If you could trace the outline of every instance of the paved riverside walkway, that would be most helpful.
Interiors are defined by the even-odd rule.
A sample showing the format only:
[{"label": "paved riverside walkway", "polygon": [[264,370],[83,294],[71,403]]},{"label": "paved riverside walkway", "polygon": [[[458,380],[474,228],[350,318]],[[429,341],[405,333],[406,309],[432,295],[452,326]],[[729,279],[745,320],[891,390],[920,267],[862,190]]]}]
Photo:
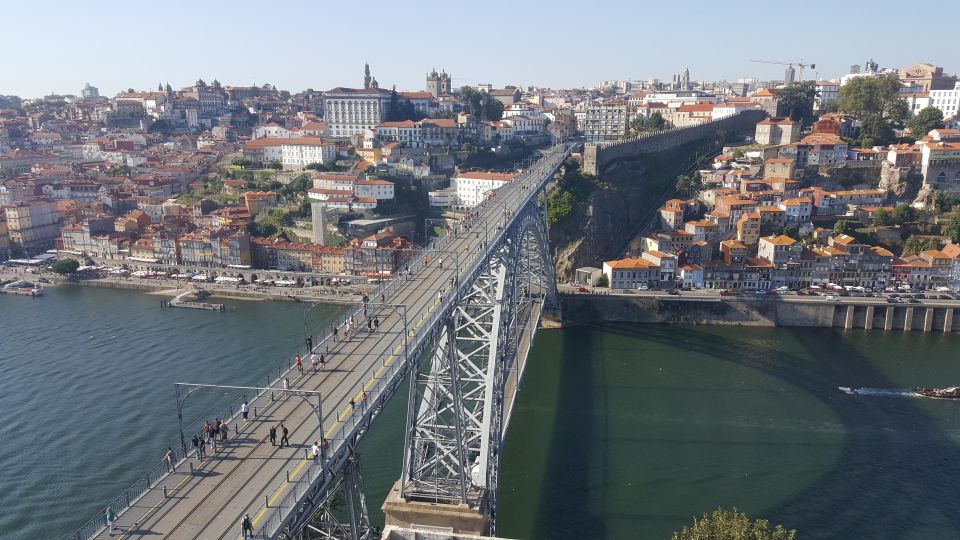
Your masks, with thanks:
[{"label": "paved riverside walkway", "polygon": [[[258,409],[257,415],[231,432],[230,440],[215,453],[208,447],[209,457],[201,463],[194,460],[195,472],[191,475],[186,461],[118,517],[116,538],[186,538],[209,539],[240,538],[240,519],[248,512],[258,538],[268,510],[263,507],[266,499],[272,504],[281,499],[290,483],[320,471],[320,464],[306,459],[306,451],[320,436],[312,397],[309,404],[297,396],[286,396],[278,389],[276,400]],[[400,311],[388,307],[378,308],[379,298],[370,298],[370,314],[380,318],[380,332],[369,334],[363,319],[345,341],[341,330],[339,341],[331,345],[324,369],[314,372],[305,357],[303,375],[294,370],[290,375],[290,388],[323,392],[323,430],[327,439],[341,425],[362,412],[364,392],[378,375],[393,363],[403,361],[403,321]],[[504,212],[513,212],[536,180],[530,178],[498,190],[495,198],[479,209],[469,231],[450,236],[439,253],[430,254],[429,266],[404,279],[403,286],[385,299],[386,303],[406,305],[409,329],[420,335],[424,323],[440,304],[439,292],[446,298],[458,267],[462,272],[484,253],[478,247],[484,236],[484,222],[491,239],[505,218]],[[268,429],[282,421],[288,427],[292,446],[281,449],[269,443]],[[200,426],[185,426],[186,433],[192,433]],[[96,538],[107,538],[106,530]],[[325,352],[322,344],[316,352]]]}]

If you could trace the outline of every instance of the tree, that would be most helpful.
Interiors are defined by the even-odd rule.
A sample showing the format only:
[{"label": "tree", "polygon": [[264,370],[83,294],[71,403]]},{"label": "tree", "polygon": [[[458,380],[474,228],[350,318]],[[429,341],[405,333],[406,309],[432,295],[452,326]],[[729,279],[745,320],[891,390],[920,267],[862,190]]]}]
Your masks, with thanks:
[{"label": "tree", "polygon": [[328,167],[321,163],[311,163],[305,166],[306,169],[316,171],[325,171],[329,170]]},{"label": "tree", "polygon": [[241,156],[236,156],[231,159],[231,165],[239,167],[248,167],[253,163],[248,159]]},{"label": "tree", "polygon": [[671,128],[673,126],[665,120],[660,112],[655,112],[651,114],[646,123],[649,130],[654,131],[662,130]]},{"label": "tree", "polygon": [[734,508],[730,511],[718,507],[710,516],[705,514],[699,519],[695,518],[692,527],[685,526],[678,532],[672,534],[672,540],[794,540],[798,531],[791,529],[786,529],[781,525],[776,525],[771,529],[768,521],[763,519],[751,520],[746,514],[739,512]]},{"label": "tree", "polygon": [[598,287],[608,287],[609,285],[609,279],[607,275],[606,274],[602,274],[598,279],[596,285]]},{"label": "tree", "polygon": [[71,258],[64,258],[66,259],[61,259],[55,262],[52,266],[53,271],[59,274],[71,274],[77,271],[80,265],[79,261]]},{"label": "tree", "polygon": [[867,148],[875,146],[885,146],[894,142],[896,138],[892,125],[880,115],[874,114],[866,117],[861,121],[860,134],[858,142],[861,147]]},{"label": "tree", "polygon": [[892,212],[891,216],[895,223],[903,225],[902,224],[915,221],[917,212],[913,207],[907,204],[904,204],[896,207]]},{"label": "tree", "polygon": [[698,176],[681,175],[676,178],[675,185],[676,190],[681,194],[688,197],[697,194],[702,188],[702,183]]},{"label": "tree", "polygon": [[247,226],[247,231],[251,236],[264,237],[271,237],[277,234],[278,230],[277,226],[270,222],[265,221],[261,222],[252,221]]},{"label": "tree", "polygon": [[930,250],[938,250],[944,247],[944,242],[937,238],[931,237],[926,237],[910,236],[904,244],[902,256],[906,257],[908,256],[915,255],[923,251]]},{"label": "tree", "polygon": [[803,81],[789,84],[784,88],[778,90],[779,108],[782,113],[789,116],[792,120],[799,121],[813,118],[813,107],[815,99],[818,94],[817,86],[815,81]]},{"label": "tree", "polygon": [[905,102],[899,95],[900,83],[897,74],[885,74],[883,75],[856,77],[840,88],[838,100],[838,108],[845,113],[849,114],[860,120],[871,115],[877,115],[895,121],[901,120],[904,112]]},{"label": "tree", "polygon": [[268,162],[266,166],[268,168],[277,171],[283,170],[283,166],[281,162],[277,160],[273,160],[269,162]]},{"label": "tree", "polygon": [[927,134],[932,130],[944,127],[944,119],[942,111],[932,106],[928,106],[920,111],[912,118],[906,122],[907,127],[911,130],[912,134],[917,137],[921,137]]},{"label": "tree", "polygon": [[956,243],[960,243],[960,215],[954,215],[947,223],[942,226],[942,233],[950,238],[951,242]]},{"label": "tree", "polygon": [[851,221],[845,220],[838,220],[833,227],[835,234],[839,235],[843,234],[850,235],[854,232],[854,227]]},{"label": "tree", "polygon": [[873,215],[872,219],[873,225],[878,226],[889,226],[894,224],[894,220],[891,212],[885,209],[881,209],[876,211]]}]

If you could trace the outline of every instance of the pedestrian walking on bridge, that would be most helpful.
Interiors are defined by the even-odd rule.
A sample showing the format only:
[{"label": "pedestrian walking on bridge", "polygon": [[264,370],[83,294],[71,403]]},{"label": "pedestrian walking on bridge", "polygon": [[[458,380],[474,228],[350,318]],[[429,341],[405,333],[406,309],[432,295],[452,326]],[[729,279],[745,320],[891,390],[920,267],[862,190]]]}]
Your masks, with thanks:
[{"label": "pedestrian walking on bridge", "polygon": [[281,433],[280,448],[284,448],[283,447],[285,443],[289,448],[290,445],[288,437],[289,432],[286,426],[285,426],[281,422],[280,427]]},{"label": "pedestrian walking on bridge", "polygon": [[276,446],[276,438],[277,432],[276,427],[272,426],[271,426],[269,430],[269,439],[271,443],[272,446]]},{"label": "pedestrian walking on bridge", "polygon": [[105,517],[107,524],[109,536],[113,537],[117,516],[109,506],[105,513]]},{"label": "pedestrian walking on bridge", "polygon": [[172,473],[176,473],[174,458],[174,453],[172,448],[168,447],[168,451],[164,454],[164,460],[166,463],[168,468],[168,472]]},{"label": "pedestrian walking on bridge", "polygon": [[301,374],[303,373],[303,369],[302,360],[301,356],[298,353],[295,357],[295,363],[298,370]]},{"label": "pedestrian walking on bridge", "polygon": [[253,527],[251,520],[248,513],[245,513],[241,521],[242,535],[243,539],[252,538],[254,534]]},{"label": "pedestrian walking on bridge", "polygon": [[249,410],[249,406],[247,401],[245,400],[241,407],[241,411],[243,419],[246,420],[248,419]]}]

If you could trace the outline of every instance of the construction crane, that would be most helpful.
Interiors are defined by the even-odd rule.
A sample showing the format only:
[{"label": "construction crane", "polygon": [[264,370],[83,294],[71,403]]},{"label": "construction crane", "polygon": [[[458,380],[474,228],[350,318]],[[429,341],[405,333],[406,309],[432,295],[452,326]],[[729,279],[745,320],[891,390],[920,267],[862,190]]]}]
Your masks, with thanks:
[{"label": "construction crane", "polygon": [[799,68],[799,80],[803,82],[803,74],[806,67],[813,69],[815,70],[816,64],[812,63],[807,64],[802,58],[795,62],[785,61],[777,61],[753,59],[749,60],[752,62],[780,65],[786,65],[790,67],[796,64]]}]

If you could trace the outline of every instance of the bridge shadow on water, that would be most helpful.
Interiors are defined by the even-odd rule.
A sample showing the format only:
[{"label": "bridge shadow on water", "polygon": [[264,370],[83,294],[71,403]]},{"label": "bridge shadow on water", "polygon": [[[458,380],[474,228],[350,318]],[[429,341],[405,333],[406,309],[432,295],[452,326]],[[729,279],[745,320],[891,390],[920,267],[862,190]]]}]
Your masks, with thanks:
[{"label": "bridge shadow on water", "polygon": [[[743,342],[691,327],[671,326],[612,326],[593,327],[593,333],[609,332],[642,342],[649,342],[749,368],[789,383],[817,399],[835,415],[845,430],[838,458],[831,468],[787,499],[762,510],[762,516],[798,530],[801,538],[867,538],[879,540],[909,538],[960,538],[960,448],[936,419],[921,407],[921,399],[849,395],[838,392],[837,385],[894,389],[898,387],[838,330],[784,329],[803,350],[793,352],[762,344],[762,339],[746,348]],[[575,358],[564,357],[563,392],[581,393],[580,405],[589,410],[596,381],[590,378],[591,341],[580,337],[569,349]],[[558,430],[551,453],[576,452],[585,464],[598,457],[588,435],[596,426],[557,420],[567,431]],[[569,501],[569,513],[581,512],[582,492]],[[595,418],[604,411],[588,411],[582,419]],[[584,517],[592,523],[600,519],[594,514]],[[583,474],[587,471],[569,471],[565,474]],[[715,504],[730,506],[721,499]]]},{"label": "bridge shadow on water", "polygon": [[[539,498],[539,513],[536,520],[536,538],[597,538],[606,536],[606,529],[602,514],[595,512],[603,509],[602,501],[596,502],[590,500],[590,496],[602,496],[603,490],[593,494],[591,489],[593,481],[591,472],[594,468],[603,467],[602,456],[597,455],[596,435],[605,431],[604,426],[597,426],[596,422],[604,417],[603,410],[598,410],[594,392],[598,385],[594,374],[603,370],[594,370],[591,360],[594,333],[588,329],[574,328],[562,333],[562,363],[552,438],[549,442],[545,478]],[[575,529],[567,526],[570,522],[556,523],[554,517],[559,516],[577,516]]]}]

